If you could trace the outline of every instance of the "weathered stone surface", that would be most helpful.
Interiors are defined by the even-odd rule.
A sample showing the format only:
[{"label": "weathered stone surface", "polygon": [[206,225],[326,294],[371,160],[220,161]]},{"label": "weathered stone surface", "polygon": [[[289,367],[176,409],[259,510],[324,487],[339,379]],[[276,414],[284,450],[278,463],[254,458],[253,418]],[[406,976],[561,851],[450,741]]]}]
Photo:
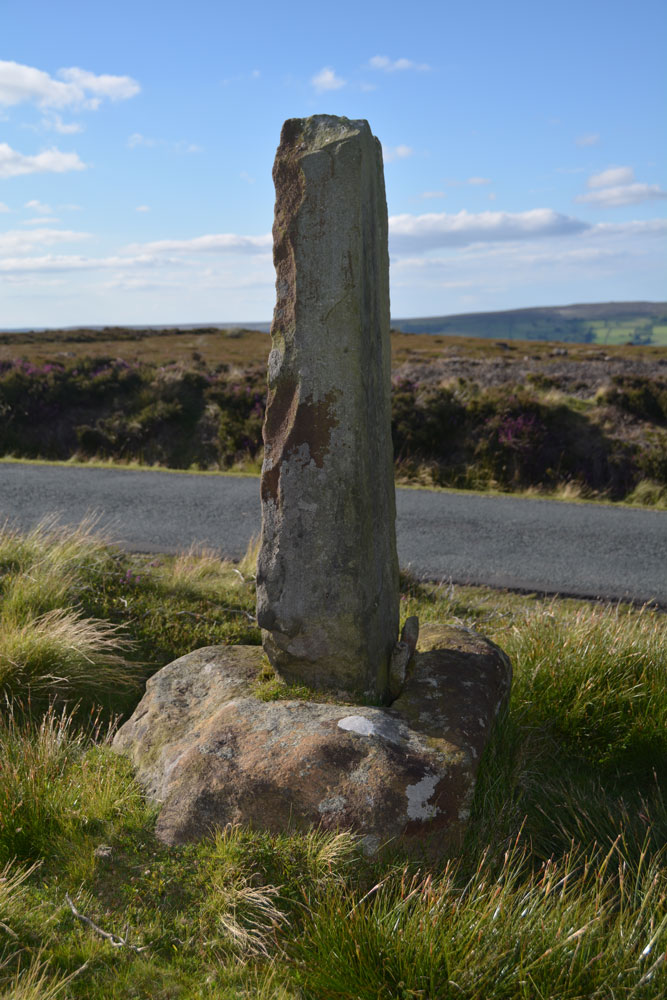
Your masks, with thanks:
[{"label": "weathered stone surface", "polygon": [[398,633],[398,568],[395,537],[395,502],[390,421],[390,365],[387,218],[381,148],[366,122],[321,115],[285,121],[274,167],[276,194],[274,249],[277,296],[268,369],[269,390],[264,431],[265,453],[261,485],[263,525],[257,577],[257,610],[267,656],[283,678],[318,688],[345,689],[383,698],[387,693],[389,661]]},{"label": "weathered stone surface", "polygon": [[130,755],[148,795],[162,804],[157,826],[158,836],[172,844],[199,839],[216,827],[238,822],[276,831],[314,826],[351,829],[361,835],[369,852],[392,839],[443,854],[457,840],[468,817],[479,760],[494,721],[508,695],[512,668],[504,653],[482,636],[466,630],[425,625],[403,692],[390,708],[298,700],[263,702],[253,695],[253,680],[261,668],[262,652],[258,647],[206,647],[172,662],[148,681],[145,697],[114,739],[115,748]]}]

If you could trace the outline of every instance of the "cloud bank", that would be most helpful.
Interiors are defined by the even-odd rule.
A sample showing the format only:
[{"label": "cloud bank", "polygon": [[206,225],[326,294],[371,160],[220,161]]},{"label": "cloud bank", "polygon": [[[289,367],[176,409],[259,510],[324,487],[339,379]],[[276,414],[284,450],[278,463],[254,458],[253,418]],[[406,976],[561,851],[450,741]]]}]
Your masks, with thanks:
[{"label": "cloud bank", "polygon": [[80,107],[95,110],[104,98],[112,101],[125,100],[139,93],[140,87],[137,81],[128,76],[100,75],[75,67],[65,68],[58,70],[56,79],[45,72],[36,68],[11,61],[0,60],[0,105],[12,106],[28,102],[45,109],[58,109]]},{"label": "cloud bank", "polygon": [[589,191],[576,197],[574,201],[604,208],[611,208],[637,204],[647,201],[667,198],[667,192],[663,191],[657,184],[650,184],[635,181],[634,170],[630,167],[611,167],[589,177],[587,184]]},{"label": "cloud bank", "polygon": [[73,170],[86,170],[86,165],[79,157],[77,153],[64,153],[54,147],[34,155],[26,155],[14,150],[6,143],[0,143],[0,178],[6,178],[34,173],[42,173],[46,172],[61,173]]},{"label": "cloud bank", "polygon": [[184,240],[162,240],[139,244],[133,244],[128,248],[128,252],[134,252],[141,251],[149,253],[215,253],[226,252],[257,253],[270,251],[272,244],[272,235],[248,236],[228,233],[226,234],[211,234]]},{"label": "cloud bank", "polygon": [[494,212],[470,213],[464,210],[456,214],[436,213],[417,215],[406,214],[391,216],[389,220],[389,232],[393,249],[426,250],[441,247],[469,245],[473,243],[523,240],[566,235],[582,232],[588,228],[588,224],[575,218],[547,209],[535,209],[520,213]]}]

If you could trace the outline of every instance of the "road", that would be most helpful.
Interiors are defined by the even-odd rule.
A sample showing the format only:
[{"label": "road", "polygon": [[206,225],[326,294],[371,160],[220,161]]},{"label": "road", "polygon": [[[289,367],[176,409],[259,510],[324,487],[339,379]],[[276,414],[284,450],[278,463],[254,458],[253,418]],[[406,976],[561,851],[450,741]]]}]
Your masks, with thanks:
[{"label": "road", "polygon": [[[400,564],[423,578],[611,600],[653,601],[667,608],[667,513],[652,510],[401,488],[397,492],[397,533]],[[120,544],[135,552],[179,552],[194,542],[209,546],[232,558],[240,557],[260,524],[259,485],[258,478],[123,469],[0,463],[0,515],[26,530],[48,513],[60,512],[65,523],[76,523],[91,509],[100,513],[102,524]]]}]

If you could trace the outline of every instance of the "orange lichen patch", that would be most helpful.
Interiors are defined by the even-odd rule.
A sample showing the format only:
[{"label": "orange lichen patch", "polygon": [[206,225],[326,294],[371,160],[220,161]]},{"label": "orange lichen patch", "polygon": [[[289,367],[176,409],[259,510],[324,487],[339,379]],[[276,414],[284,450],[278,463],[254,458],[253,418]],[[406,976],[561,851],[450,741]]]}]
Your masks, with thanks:
[{"label": "orange lichen patch", "polygon": [[264,434],[265,445],[271,461],[271,468],[265,470],[262,475],[261,494],[263,500],[272,499],[277,502],[281,465],[307,444],[309,457],[319,469],[323,467],[324,460],[330,449],[331,433],[338,423],[335,411],[335,404],[340,394],[338,390],[330,390],[322,400],[299,400],[298,385],[294,379],[285,377],[270,395],[267,407]]}]

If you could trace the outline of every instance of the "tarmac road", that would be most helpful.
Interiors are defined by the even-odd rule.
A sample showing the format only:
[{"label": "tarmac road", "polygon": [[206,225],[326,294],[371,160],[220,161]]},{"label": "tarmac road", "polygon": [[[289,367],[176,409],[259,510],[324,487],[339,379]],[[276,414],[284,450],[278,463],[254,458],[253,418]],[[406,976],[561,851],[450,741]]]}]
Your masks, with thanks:
[{"label": "tarmac road", "polygon": [[[423,578],[611,600],[652,601],[667,608],[667,513],[660,511],[426,490],[398,489],[397,494],[397,533],[400,564]],[[66,523],[76,523],[89,511],[99,512],[102,524],[126,549],[144,552],[175,552],[195,543],[213,547],[228,557],[239,558],[260,526],[259,482],[258,478],[128,469],[0,463],[0,519],[8,518],[23,530],[31,527],[45,515],[58,511]]]}]

